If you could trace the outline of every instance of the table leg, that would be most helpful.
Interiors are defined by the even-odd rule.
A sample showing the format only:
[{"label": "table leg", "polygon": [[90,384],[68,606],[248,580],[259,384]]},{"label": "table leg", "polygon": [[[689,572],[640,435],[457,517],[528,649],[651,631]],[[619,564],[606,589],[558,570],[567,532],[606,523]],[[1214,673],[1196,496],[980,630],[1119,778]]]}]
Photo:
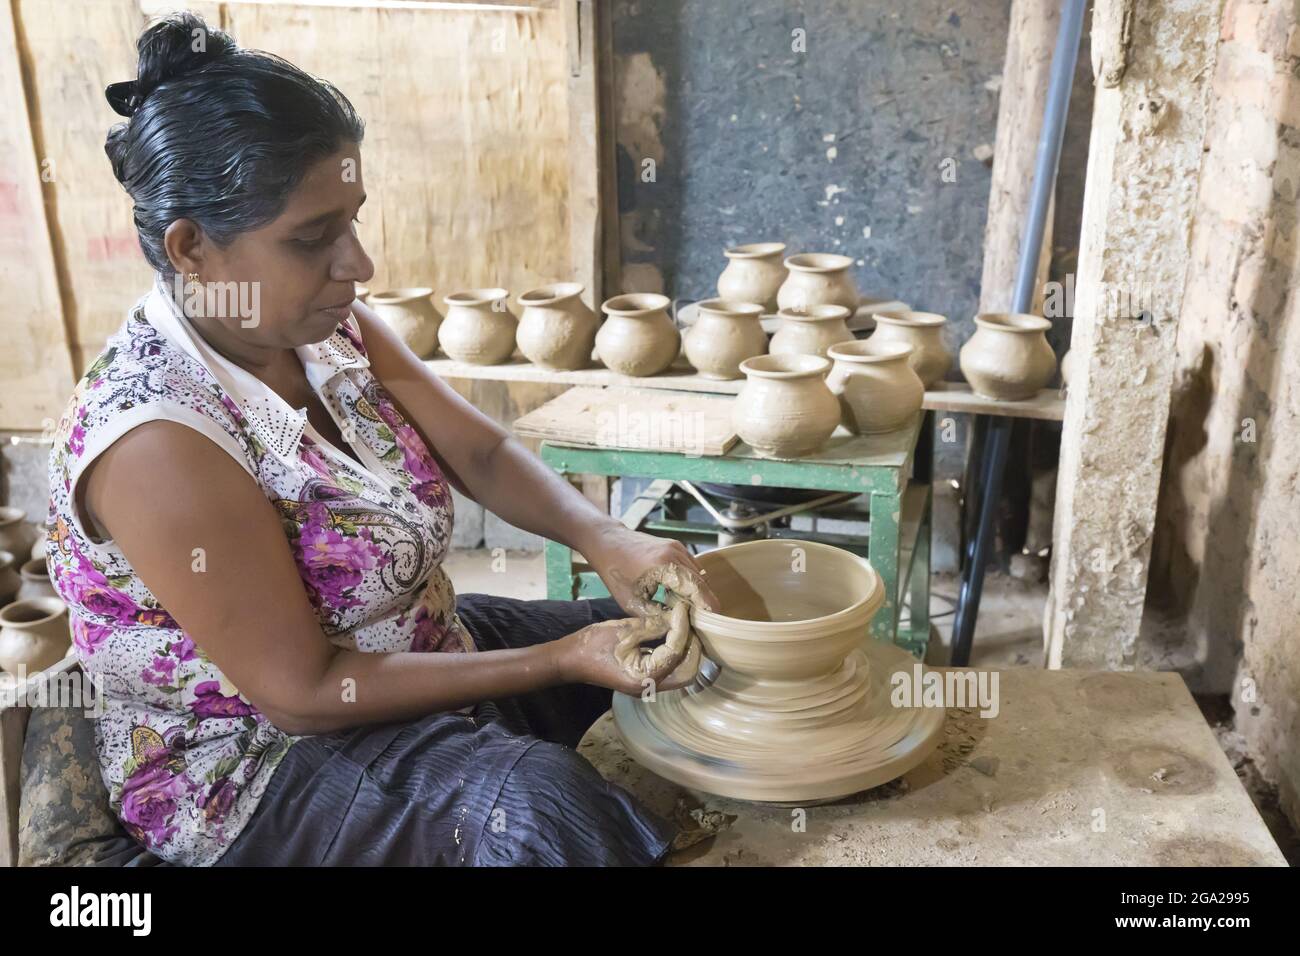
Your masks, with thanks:
[{"label": "table leg", "polygon": [[553,600],[574,600],[576,596],[576,581],[573,571],[572,549],[558,542],[547,540],[544,543],[544,556],[547,586],[547,598]]},{"label": "table leg", "polygon": [[902,493],[873,493],[871,497],[869,559],[873,567],[880,575],[884,584],[886,597],[885,602],[871,621],[871,636],[878,640],[894,643],[897,638],[900,562],[900,527],[902,507]]},{"label": "table leg", "polygon": [[932,517],[933,513],[933,496],[931,491],[927,496],[927,502],[917,537],[910,581],[910,612],[909,649],[920,657],[924,657],[930,634],[930,617],[929,613],[930,593]]}]

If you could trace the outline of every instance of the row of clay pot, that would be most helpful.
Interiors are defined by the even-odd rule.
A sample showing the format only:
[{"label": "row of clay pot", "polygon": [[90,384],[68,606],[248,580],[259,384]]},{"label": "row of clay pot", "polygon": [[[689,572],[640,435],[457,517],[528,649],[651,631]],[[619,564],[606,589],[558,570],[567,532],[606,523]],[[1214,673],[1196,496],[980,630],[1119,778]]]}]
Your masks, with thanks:
[{"label": "row of clay pot", "polygon": [[724,301],[756,303],[765,314],[784,309],[806,309],[820,305],[840,305],[852,311],[858,308],[860,297],[850,269],[854,261],[846,256],[827,253],[805,253],[784,258],[785,243],[766,242],[735,246],[724,251],[729,263],[718,278],[718,297]]},{"label": "row of clay pot", "polygon": [[3,506],[0,510],[0,606],[0,669],[15,675],[24,671],[29,676],[56,663],[65,657],[71,644],[66,604],[58,598],[49,578],[45,554],[45,541],[25,522],[26,514],[20,509]]}]

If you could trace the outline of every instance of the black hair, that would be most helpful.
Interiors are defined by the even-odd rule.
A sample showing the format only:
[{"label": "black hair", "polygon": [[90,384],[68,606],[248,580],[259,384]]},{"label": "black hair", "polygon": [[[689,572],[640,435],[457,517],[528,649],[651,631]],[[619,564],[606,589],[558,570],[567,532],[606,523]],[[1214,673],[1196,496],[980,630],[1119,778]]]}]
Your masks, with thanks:
[{"label": "black hair", "polygon": [[111,129],[104,147],[117,178],[134,201],[134,219],[145,258],[166,277],[175,273],[163,246],[164,231],[176,219],[192,219],[216,243],[226,245],[242,232],[265,225],[282,212],[289,195],[312,164],[363,137],[364,125],[347,98],[329,83],[315,78],[279,57],[259,51],[241,50],[227,33],[209,27],[201,17],[188,12],[171,15],[147,28],[138,40],[137,79],[110,86],[105,93],[112,108],[129,119]]}]

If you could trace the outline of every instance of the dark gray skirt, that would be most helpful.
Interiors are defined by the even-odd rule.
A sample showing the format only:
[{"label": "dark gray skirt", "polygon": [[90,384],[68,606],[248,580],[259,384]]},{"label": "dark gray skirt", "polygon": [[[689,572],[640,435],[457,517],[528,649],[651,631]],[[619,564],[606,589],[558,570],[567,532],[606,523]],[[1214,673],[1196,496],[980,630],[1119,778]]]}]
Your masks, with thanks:
[{"label": "dark gray skirt", "polygon": [[[607,782],[573,749],[591,724],[610,706],[612,692],[588,685],[567,685],[478,705],[470,716],[441,712],[410,722],[368,726],[300,739],[287,751],[250,821],[216,865],[646,865],[661,860],[676,834],[675,827],[639,805],[628,792]],[[462,595],[456,609],[480,650],[522,647],[553,640],[601,620],[626,616],[614,601],[523,601],[484,595]]]}]

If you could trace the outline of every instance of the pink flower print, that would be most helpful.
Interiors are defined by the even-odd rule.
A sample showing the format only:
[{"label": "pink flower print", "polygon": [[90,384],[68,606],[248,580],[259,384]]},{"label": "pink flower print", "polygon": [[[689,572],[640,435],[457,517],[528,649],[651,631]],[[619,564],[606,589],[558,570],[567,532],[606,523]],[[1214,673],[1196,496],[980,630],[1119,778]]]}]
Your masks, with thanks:
[{"label": "pink flower print", "polygon": [[140,609],[129,596],[111,586],[104,574],[74,548],[76,567],[68,567],[66,575],[60,575],[59,582],[73,605],[78,605],[93,614],[108,618],[122,625],[136,624],[136,616]]},{"label": "pink flower print", "polygon": [[223,777],[214,782],[209,788],[206,794],[199,798],[197,805],[203,809],[205,822],[220,827],[234,803],[237,790],[230,777]]},{"label": "pink flower print", "polygon": [[85,430],[80,420],[71,430],[68,442],[68,449],[74,456],[78,457],[82,455],[84,451],[84,446]]},{"label": "pink flower print", "polygon": [[440,652],[444,653],[464,652],[465,648],[454,628],[450,627],[442,615],[432,615],[426,606],[422,605],[416,609],[414,616],[414,627],[410,651],[420,653]]},{"label": "pink flower print", "polygon": [[71,620],[71,627],[73,643],[82,656],[88,657],[94,654],[98,648],[113,632],[112,628],[92,622],[87,621],[78,616],[73,616]]},{"label": "pink flower print", "polygon": [[177,833],[178,827],[169,824],[186,789],[183,774],[175,772],[167,765],[173,754],[166,748],[151,748],[143,757],[142,761],[123,782],[121,796],[121,818],[126,827],[139,842],[152,849],[163,845]]},{"label": "pink flower print", "polygon": [[157,686],[172,686],[175,678],[176,660],[155,654],[153,661],[141,671],[141,678],[144,682]]},{"label": "pink flower print", "polygon": [[325,478],[332,478],[332,473],[328,464],[313,441],[305,435],[301,437],[299,457],[319,475]]},{"label": "pink flower print", "polygon": [[226,394],[222,393],[219,397],[220,402],[223,406],[241,427],[246,423],[242,411],[236,403]]},{"label": "pink flower print", "polygon": [[212,718],[221,718],[253,716],[258,712],[238,695],[229,696],[221,695],[219,681],[205,681],[195,685],[195,699],[189,709],[201,720]]},{"label": "pink flower print", "polygon": [[318,501],[309,506],[307,519],[301,526],[295,556],[301,575],[314,607],[340,610],[361,605],[361,601],[350,592],[362,581],[362,572],[379,566],[382,553],[365,530],[355,534],[347,534],[332,526],[330,511]]},{"label": "pink flower print", "polygon": [[195,644],[188,634],[183,633],[180,639],[170,644],[168,649],[170,654],[174,656],[179,662],[187,662],[193,660],[197,657],[197,649]]}]

